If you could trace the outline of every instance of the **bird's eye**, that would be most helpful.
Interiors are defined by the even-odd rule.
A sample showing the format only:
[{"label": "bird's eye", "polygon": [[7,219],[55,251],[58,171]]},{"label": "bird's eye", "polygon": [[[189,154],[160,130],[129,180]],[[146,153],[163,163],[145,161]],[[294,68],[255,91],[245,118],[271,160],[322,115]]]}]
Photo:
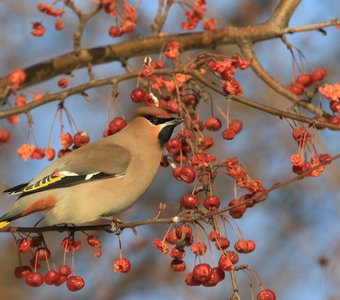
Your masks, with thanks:
[{"label": "bird's eye", "polygon": [[153,124],[155,125],[159,124],[159,120],[158,117],[151,115],[145,115],[144,117],[148,120]]}]

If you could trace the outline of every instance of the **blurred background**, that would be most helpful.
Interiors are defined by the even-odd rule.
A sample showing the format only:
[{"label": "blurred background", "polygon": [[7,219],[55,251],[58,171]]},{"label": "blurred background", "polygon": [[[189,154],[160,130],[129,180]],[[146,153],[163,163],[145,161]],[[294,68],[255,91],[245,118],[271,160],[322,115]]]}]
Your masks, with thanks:
[{"label": "blurred background", "polygon": [[[307,179],[271,193],[267,201],[246,212],[245,216],[237,222],[246,238],[256,241],[257,248],[254,253],[241,256],[240,263],[248,264],[258,272],[266,287],[276,291],[277,299],[340,300],[340,181],[339,162],[335,161],[320,177]],[[100,300],[111,299],[228,299],[232,290],[228,279],[213,288],[187,287],[184,283],[185,274],[192,270],[194,256],[186,255],[187,272],[175,273],[169,269],[170,258],[161,254],[152,245],[153,239],[162,237],[167,228],[166,224],[139,227],[137,237],[129,230],[124,231],[122,237],[124,256],[131,260],[132,270],[127,274],[113,273],[112,262],[119,254],[117,236],[104,233],[100,234],[103,245],[103,255],[99,259],[92,256],[94,251],[83,243],[82,249],[76,253],[76,273],[83,276],[86,283],[85,288],[76,293],[69,292],[66,287],[43,286],[39,288],[28,287],[23,281],[14,278],[14,269],[18,264],[15,244],[10,234],[0,234],[1,251],[0,258],[0,281],[1,299],[96,299]],[[224,141],[216,135],[216,144],[211,153],[217,154],[220,159],[236,155],[254,178],[260,178],[266,187],[293,176],[289,158],[298,149],[291,137],[291,129],[286,121],[240,105],[231,103],[231,117],[241,119],[245,129],[232,141]],[[54,31],[52,18],[43,21],[47,31],[43,37],[37,38],[30,35],[32,22],[41,21],[43,16],[35,9],[38,1],[2,0],[0,4],[0,76],[8,74],[12,69],[25,67],[72,50],[72,35],[77,25],[77,18],[68,10],[63,19],[65,31]],[[16,150],[25,140],[28,132],[26,118],[23,114],[18,125],[12,126],[5,120],[0,120],[0,127],[11,130],[11,140],[6,144],[0,145],[0,183],[3,187],[16,185],[32,178],[49,163],[45,160],[23,161],[16,155]],[[169,169],[161,169],[155,181],[145,195],[127,212],[119,216],[127,222],[155,216],[160,201],[167,203],[166,216],[175,215],[182,195],[191,191],[192,187],[174,180]],[[300,33],[288,36],[288,40],[301,50],[314,67],[325,67],[328,72],[327,83],[334,83],[338,81],[340,47],[339,32],[334,28],[327,28],[327,37],[318,32]],[[217,18],[217,28],[229,25],[246,25],[264,21],[269,18],[278,1],[270,0],[256,0],[220,1],[207,1],[207,17]],[[93,141],[101,138],[107,122],[107,106],[112,100],[110,86],[88,91],[91,101],[87,102],[79,95],[68,98],[66,106],[72,114],[78,127],[87,131]],[[139,25],[134,33],[115,39],[108,36],[107,31],[112,24],[111,18],[101,12],[88,25],[83,40],[83,47],[94,47],[149,34],[151,21],[156,14],[157,1],[145,0],[139,2]],[[291,56],[279,39],[255,44],[256,53],[266,69],[285,85],[292,80]],[[291,26],[304,25],[326,21],[339,16],[340,8],[337,0],[320,1],[314,0],[304,0],[297,9],[290,22]],[[244,89],[244,95],[256,101],[283,109],[289,109],[290,103],[263,84],[249,69],[237,75]],[[46,147],[49,137],[52,119],[57,107],[56,102],[32,111],[35,132],[41,147]],[[318,132],[317,147],[324,152],[338,155],[340,147],[339,133],[325,130]],[[163,31],[171,33],[181,32],[180,23],[185,20],[180,5],[174,5]],[[136,84],[136,80],[119,84],[120,100],[126,116],[130,117],[133,105],[128,96]],[[252,273],[236,272],[242,299],[250,299],[250,281],[257,292],[256,279]],[[113,63],[93,67],[95,78],[103,78],[125,73],[120,63]],[[57,264],[61,263],[63,254],[60,244],[64,234],[51,233],[45,236]],[[232,197],[232,183],[223,176],[218,176],[216,188],[225,205]],[[59,77],[31,87],[24,92],[30,97],[36,92],[56,91]],[[85,69],[76,72],[70,84],[75,85],[89,80]],[[15,199],[0,194],[0,210],[4,213],[12,204]],[[220,46],[214,51],[228,55],[238,53],[238,49],[233,46]],[[40,216],[32,216],[15,222],[15,225],[32,226]],[[73,1],[85,10],[90,10],[94,5],[92,1]],[[209,103],[201,103],[200,110],[202,119],[209,115]],[[130,64],[137,69],[142,66],[143,56],[129,60]],[[52,145],[58,149],[58,124],[53,135]],[[226,105],[218,95],[212,94],[225,111]],[[117,117],[121,112],[116,108]],[[85,239],[80,233],[77,237]]]}]

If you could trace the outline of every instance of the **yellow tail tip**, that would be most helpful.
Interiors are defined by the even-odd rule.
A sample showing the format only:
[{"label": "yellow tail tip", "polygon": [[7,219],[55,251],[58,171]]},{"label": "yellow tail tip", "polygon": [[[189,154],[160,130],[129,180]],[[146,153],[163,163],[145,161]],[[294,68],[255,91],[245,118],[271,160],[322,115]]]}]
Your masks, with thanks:
[{"label": "yellow tail tip", "polygon": [[5,227],[11,223],[6,221],[1,221],[3,222],[0,222],[0,229]]}]

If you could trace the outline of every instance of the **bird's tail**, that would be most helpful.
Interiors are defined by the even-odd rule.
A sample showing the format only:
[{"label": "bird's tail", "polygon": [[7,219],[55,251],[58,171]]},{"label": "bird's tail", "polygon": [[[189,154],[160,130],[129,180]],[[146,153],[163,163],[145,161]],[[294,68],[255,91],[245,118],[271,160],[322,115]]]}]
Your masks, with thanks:
[{"label": "bird's tail", "polygon": [[21,212],[15,211],[9,211],[0,217],[0,229],[5,227],[9,225],[11,221],[16,219],[21,216]]}]

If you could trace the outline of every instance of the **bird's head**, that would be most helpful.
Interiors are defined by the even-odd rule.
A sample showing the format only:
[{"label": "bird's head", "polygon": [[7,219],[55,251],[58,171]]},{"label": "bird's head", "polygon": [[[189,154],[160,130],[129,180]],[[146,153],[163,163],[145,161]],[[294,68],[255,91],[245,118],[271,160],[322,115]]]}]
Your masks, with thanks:
[{"label": "bird's head", "polygon": [[148,106],[144,106],[136,109],[135,114],[135,119],[142,123],[149,128],[156,134],[157,134],[158,140],[162,147],[170,138],[175,127],[183,122],[182,118],[172,116],[162,109],[155,107]]}]

